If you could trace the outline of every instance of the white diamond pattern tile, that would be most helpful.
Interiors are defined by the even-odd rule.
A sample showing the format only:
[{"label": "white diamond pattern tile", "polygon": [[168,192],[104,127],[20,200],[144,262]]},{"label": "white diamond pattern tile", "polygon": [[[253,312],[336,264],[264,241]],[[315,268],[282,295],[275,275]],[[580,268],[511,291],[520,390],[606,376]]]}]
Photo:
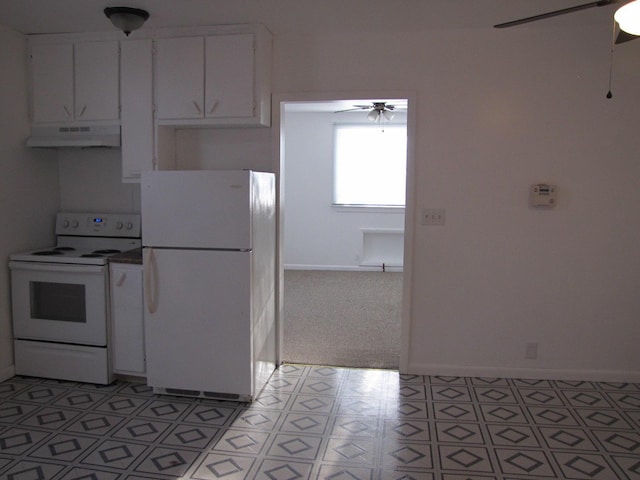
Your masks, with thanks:
[{"label": "white diamond pattern tile", "polygon": [[45,407],[39,410],[20,423],[21,425],[26,426],[57,430],[62,428],[82,413],[75,410]]},{"label": "white diamond pattern tile", "polygon": [[536,450],[528,450],[498,449],[496,452],[501,471],[508,475],[526,475],[532,478],[556,478],[556,473],[545,452]]},{"label": "white diamond pattern tile", "polygon": [[165,436],[161,443],[162,445],[200,449],[206,448],[218,434],[219,429],[211,428],[204,426],[185,424],[177,424],[169,434]]},{"label": "white diamond pattern tile", "polygon": [[74,462],[88,451],[98,440],[79,436],[75,436],[64,434],[60,435],[56,435],[50,438],[40,447],[30,453],[30,457],[37,457],[43,459],[52,459],[57,461]]},{"label": "white diamond pattern tile", "polygon": [[280,424],[279,431],[284,432],[304,434],[310,434],[323,435],[326,431],[330,416],[326,415],[307,414],[297,413],[288,413],[285,418],[284,421]]},{"label": "white diamond pattern tile", "polygon": [[597,452],[598,449],[586,431],[582,429],[572,428],[541,427],[539,430],[542,435],[547,446],[551,449],[591,452]]},{"label": "white diamond pattern tile", "polygon": [[387,469],[394,468],[404,468],[412,470],[417,469],[424,471],[431,470],[434,466],[431,448],[430,444],[396,442],[390,441],[385,441],[382,446],[382,459],[383,467]]},{"label": "white diamond pattern tile", "polygon": [[98,479],[103,480],[242,480],[328,479],[405,480],[640,479],[640,385],[628,383],[406,375],[391,371],[300,365],[282,365],[253,404],[156,395],[147,385],[118,381],[108,387],[17,376],[0,384],[0,480],[31,479],[62,480]]},{"label": "white diamond pattern tile", "polygon": [[8,425],[22,423],[23,419],[29,416],[34,412],[39,410],[40,406],[26,404],[12,401],[2,400],[0,403],[0,428],[3,424]]}]

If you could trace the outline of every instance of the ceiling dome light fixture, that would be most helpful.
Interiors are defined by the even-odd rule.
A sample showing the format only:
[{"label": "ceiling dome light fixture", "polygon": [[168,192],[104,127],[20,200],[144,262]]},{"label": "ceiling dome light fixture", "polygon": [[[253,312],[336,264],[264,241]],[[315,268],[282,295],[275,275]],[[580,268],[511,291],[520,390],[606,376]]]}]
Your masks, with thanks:
[{"label": "ceiling dome light fixture", "polygon": [[615,12],[614,17],[615,21],[618,23],[621,30],[632,35],[640,35],[640,0],[635,0],[624,5]]},{"label": "ceiling dome light fixture", "polygon": [[147,11],[140,9],[128,7],[108,7],[104,9],[104,13],[110,20],[115,27],[121,30],[128,36],[131,32],[140,28],[150,16]]}]

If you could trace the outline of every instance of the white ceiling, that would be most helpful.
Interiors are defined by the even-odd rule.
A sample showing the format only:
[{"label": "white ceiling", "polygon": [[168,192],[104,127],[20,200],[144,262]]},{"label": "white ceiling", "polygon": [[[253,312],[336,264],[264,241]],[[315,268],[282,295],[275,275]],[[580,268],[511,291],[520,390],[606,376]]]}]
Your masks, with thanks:
[{"label": "white ceiling", "polygon": [[[407,31],[450,28],[484,28],[500,22],[584,3],[585,0],[316,0],[78,0],[0,0],[0,24],[23,33],[49,33],[107,31],[113,28],[103,14],[103,9],[108,6],[128,6],[146,9],[152,15],[147,23],[147,28],[162,27],[248,23],[263,23],[276,35],[321,31]],[[535,28],[597,24],[610,24],[615,5],[587,10],[535,23]]]}]

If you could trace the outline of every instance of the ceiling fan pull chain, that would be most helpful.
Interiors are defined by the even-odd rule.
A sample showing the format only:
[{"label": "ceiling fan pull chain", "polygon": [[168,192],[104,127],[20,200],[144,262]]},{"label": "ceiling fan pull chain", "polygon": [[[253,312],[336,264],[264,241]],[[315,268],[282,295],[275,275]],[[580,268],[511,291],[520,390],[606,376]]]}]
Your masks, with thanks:
[{"label": "ceiling fan pull chain", "polygon": [[613,61],[614,51],[616,40],[616,23],[614,19],[613,25],[612,44],[611,42],[610,57],[609,80],[609,88],[605,98],[611,99],[613,97],[611,89],[612,87],[612,83]]}]

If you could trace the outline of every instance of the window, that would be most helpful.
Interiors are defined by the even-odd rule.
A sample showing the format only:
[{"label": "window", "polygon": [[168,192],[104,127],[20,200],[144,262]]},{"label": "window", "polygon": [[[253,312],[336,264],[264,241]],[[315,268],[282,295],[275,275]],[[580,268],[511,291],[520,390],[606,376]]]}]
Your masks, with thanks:
[{"label": "window", "polygon": [[406,125],[386,125],[382,129],[380,125],[334,125],[334,205],[351,206],[405,207],[406,162],[406,146],[407,138]]}]

